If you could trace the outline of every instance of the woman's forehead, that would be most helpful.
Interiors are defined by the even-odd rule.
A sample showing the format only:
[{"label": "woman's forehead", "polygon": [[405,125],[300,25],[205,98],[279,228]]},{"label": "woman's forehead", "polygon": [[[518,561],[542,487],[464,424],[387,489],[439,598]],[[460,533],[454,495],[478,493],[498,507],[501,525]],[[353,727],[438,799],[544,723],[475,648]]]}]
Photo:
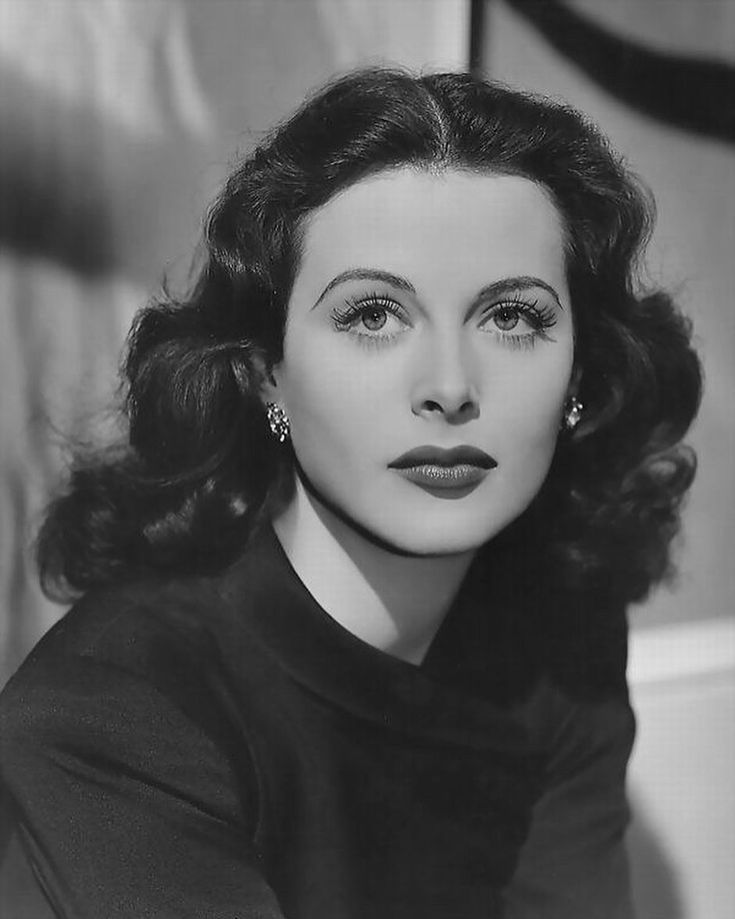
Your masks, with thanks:
[{"label": "woman's forehead", "polygon": [[367,266],[410,276],[415,285],[486,281],[509,275],[537,275],[557,287],[563,283],[565,273],[564,238],[561,218],[546,189],[523,177],[452,170],[432,172],[406,168],[370,176],[348,187],[310,215],[304,225],[302,257],[297,284],[310,287],[327,284],[331,278],[346,270]]}]

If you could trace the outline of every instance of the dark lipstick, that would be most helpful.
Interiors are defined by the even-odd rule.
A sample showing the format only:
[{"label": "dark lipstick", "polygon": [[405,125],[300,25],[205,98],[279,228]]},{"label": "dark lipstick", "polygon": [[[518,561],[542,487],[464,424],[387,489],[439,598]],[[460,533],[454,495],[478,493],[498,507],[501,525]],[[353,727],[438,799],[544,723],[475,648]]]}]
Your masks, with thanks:
[{"label": "dark lipstick", "polygon": [[425,445],[413,449],[403,454],[389,464],[389,468],[395,469],[405,478],[430,490],[445,490],[468,493],[485,478],[488,472],[498,466],[495,459],[480,449],[465,445],[445,449],[435,446]]}]

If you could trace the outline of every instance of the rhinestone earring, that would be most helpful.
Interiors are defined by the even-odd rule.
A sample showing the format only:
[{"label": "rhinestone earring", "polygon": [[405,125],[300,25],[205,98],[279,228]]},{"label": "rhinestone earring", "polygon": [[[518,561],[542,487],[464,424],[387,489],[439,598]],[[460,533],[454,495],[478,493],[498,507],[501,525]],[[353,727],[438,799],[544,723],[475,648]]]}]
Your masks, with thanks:
[{"label": "rhinestone earring", "polygon": [[584,407],[583,403],[575,396],[571,396],[565,406],[563,424],[567,431],[572,431],[580,421]]},{"label": "rhinestone earring", "polygon": [[266,411],[269,424],[272,434],[280,443],[284,443],[288,439],[290,432],[290,425],[288,417],[283,409],[278,403],[268,402],[266,405]]}]

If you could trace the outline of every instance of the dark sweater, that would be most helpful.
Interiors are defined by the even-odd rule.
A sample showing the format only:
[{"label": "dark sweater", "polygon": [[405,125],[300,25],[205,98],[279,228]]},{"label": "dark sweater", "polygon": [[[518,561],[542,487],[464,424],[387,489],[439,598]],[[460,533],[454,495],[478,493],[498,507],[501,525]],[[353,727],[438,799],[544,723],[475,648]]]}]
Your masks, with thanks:
[{"label": "dark sweater", "polygon": [[630,915],[622,838],[627,819],[623,780],[634,728],[625,688],[625,623],[619,610],[593,616],[571,608],[496,571],[472,572],[421,666],[408,664],[368,646],[342,628],[318,606],[293,571],[269,526],[252,541],[242,558],[222,575],[208,578],[144,579],[87,594],[41,641],[0,696],[0,773],[15,810],[21,842],[57,915],[77,919],[268,919],[491,919],[502,916],[551,919],[621,919]]}]

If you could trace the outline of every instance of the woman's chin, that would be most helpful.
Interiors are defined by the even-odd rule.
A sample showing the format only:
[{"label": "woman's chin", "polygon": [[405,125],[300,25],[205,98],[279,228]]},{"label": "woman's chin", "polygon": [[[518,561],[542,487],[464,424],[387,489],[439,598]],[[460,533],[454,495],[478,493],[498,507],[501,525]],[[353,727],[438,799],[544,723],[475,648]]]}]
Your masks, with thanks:
[{"label": "woman's chin", "polygon": [[372,531],[378,542],[400,554],[417,557],[441,557],[463,555],[476,552],[486,543],[495,536],[502,527],[490,528],[486,525],[478,528],[458,527],[454,529],[443,527],[432,527],[429,523],[420,525],[380,527]]}]

